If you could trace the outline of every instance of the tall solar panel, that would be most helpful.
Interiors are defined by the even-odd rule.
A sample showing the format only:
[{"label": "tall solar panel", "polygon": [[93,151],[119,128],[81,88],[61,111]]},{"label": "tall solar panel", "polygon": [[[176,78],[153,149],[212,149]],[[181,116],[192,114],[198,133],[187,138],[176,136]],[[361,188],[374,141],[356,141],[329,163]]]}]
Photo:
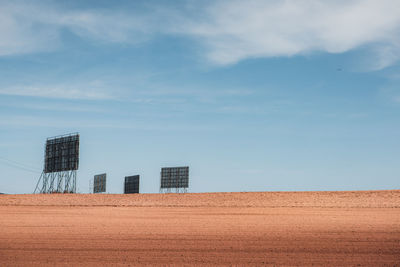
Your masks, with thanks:
[{"label": "tall solar panel", "polygon": [[181,192],[187,192],[187,190],[189,186],[189,168],[190,167],[187,166],[183,167],[165,167],[161,169],[161,171],[160,192],[170,192],[174,190],[178,193]]},{"label": "tall solar panel", "polygon": [[132,175],[134,176],[129,176],[125,177],[124,188],[124,194],[140,193],[139,192],[139,184],[140,176],[138,175]]},{"label": "tall solar panel", "polygon": [[93,193],[99,193],[106,192],[106,173],[102,174],[96,175],[94,177],[93,189]]},{"label": "tall solar panel", "polygon": [[79,134],[70,135],[58,137],[48,138],[46,142],[45,155],[45,161],[44,172],[47,173],[66,171],[73,170],[77,170],[79,165]]},{"label": "tall solar panel", "polygon": [[[47,138],[45,146],[44,168],[35,189],[34,193],[38,192],[41,193],[76,193],[76,172],[79,166],[79,133],[75,133],[55,137]],[[42,184],[40,187],[39,185],[42,180]]]}]

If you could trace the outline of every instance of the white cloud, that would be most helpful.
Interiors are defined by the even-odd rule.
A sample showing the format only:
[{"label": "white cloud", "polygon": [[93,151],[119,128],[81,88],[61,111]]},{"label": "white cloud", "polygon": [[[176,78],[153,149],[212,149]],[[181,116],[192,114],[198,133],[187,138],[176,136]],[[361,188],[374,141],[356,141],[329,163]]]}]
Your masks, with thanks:
[{"label": "white cloud", "polygon": [[52,25],[47,25],[44,28],[40,21],[40,17],[39,13],[36,20],[32,15],[32,8],[28,6],[13,5],[5,3],[0,3],[0,55],[8,55],[41,51],[47,51],[54,48],[59,44],[58,33],[57,29]]},{"label": "white cloud", "polygon": [[129,16],[126,12],[102,10],[63,10],[54,4],[34,4],[24,1],[7,2],[1,1],[0,6],[0,55],[8,55],[47,51],[55,49],[61,45],[61,34],[63,30],[68,30],[73,33],[84,38],[91,38],[108,42],[126,42],[133,43],[145,40],[149,37],[151,24],[146,18],[138,15],[134,16]]},{"label": "white cloud", "polygon": [[398,0],[339,0],[335,1],[297,0],[280,1],[276,0],[221,0],[209,2],[191,2],[177,10],[157,6],[144,10],[124,9],[120,7],[111,9],[75,9],[63,10],[57,6],[57,2],[50,2],[46,5],[34,5],[24,2],[1,3],[0,16],[0,55],[5,55],[46,51],[57,48],[61,42],[60,33],[65,29],[81,37],[108,42],[132,43],[144,41],[159,33],[166,34],[179,34],[193,38],[204,46],[206,57],[215,64],[231,64],[249,58],[290,56],[320,51],[331,53],[341,53],[361,47],[370,46],[373,60],[369,69],[381,69],[396,63],[400,58],[400,5]]},{"label": "white cloud", "polygon": [[288,56],[307,53],[314,51],[323,51],[331,53],[341,53],[365,45],[374,44],[379,56],[378,68],[383,68],[392,63],[399,58],[400,50],[400,5],[397,0],[329,1],[296,0],[276,1],[263,1],[259,0],[237,1],[220,1],[208,9],[206,20],[183,25],[181,31],[198,37],[206,43],[209,59],[218,64],[231,64],[246,58],[265,57]]}]

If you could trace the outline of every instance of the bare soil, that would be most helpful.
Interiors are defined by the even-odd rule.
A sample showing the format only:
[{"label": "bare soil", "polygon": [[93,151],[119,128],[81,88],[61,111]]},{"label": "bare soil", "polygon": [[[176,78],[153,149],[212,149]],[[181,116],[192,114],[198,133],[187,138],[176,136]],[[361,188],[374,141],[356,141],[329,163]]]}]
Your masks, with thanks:
[{"label": "bare soil", "polygon": [[46,266],[63,265],[67,266],[108,265],[193,265],[208,266],[212,265],[297,266],[400,266],[400,190],[382,191],[312,192],[261,192],[239,193],[164,194],[110,195],[67,194],[63,195],[0,195],[0,266]]}]

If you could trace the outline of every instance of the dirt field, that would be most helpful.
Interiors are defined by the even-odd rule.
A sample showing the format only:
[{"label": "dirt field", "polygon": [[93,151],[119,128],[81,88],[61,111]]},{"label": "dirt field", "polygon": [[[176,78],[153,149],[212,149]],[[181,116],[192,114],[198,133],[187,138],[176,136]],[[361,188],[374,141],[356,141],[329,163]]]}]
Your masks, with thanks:
[{"label": "dirt field", "polygon": [[176,194],[103,195],[0,195],[0,266],[65,265],[71,266],[82,265],[214,265],[325,266],[400,266],[400,190],[387,191],[329,192],[276,192],[242,193]]}]

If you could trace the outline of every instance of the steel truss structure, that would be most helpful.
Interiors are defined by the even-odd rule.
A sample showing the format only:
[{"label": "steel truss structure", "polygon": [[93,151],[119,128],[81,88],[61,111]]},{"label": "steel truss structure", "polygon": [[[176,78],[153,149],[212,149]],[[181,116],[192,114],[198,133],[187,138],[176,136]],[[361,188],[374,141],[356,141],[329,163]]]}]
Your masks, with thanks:
[{"label": "steel truss structure", "polygon": [[172,188],[161,188],[161,186],[159,192],[162,193],[186,193],[188,192],[188,188],[178,188],[180,187]]},{"label": "steel truss structure", "polygon": [[[67,171],[48,173],[42,172],[35,189],[34,193],[76,193],[76,184],[77,170],[70,170],[72,171]],[[42,186],[39,185],[42,180]]]},{"label": "steel truss structure", "polygon": [[35,188],[34,193],[76,193],[77,170],[79,165],[79,133],[71,134],[47,138],[45,149],[44,168]]},{"label": "steel truss structure", "polygon": [[89,193],[94,193],[94,181],[95,180],[91,179],[89,181]]}]

